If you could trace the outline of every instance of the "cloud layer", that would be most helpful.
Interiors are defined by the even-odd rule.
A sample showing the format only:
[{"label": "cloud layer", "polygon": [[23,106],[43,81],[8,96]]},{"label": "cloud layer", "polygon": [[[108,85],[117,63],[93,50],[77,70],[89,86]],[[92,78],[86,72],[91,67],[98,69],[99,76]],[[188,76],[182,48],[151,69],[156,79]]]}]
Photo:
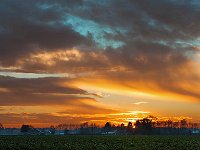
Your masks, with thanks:
[{"label": "cloud layer", "polygon": [[[0,71],[9,71],[23,73],[35,73],[39,74],[43,73],[66,74],[71,77],[54,78],[20,79],[0,76],[0,106],[12,106],[64,105],[76,108],[83,108],[82,113],[89,112],[85,109],[96,109],[96,113],[105,112],[110,112],[110,109],[100,107],[95,99],[95,94],[86,92],[87,90],[78,88],[81,84],[119,91],[140,92],[173,99],[194,101],[199,102],[200,98],[199,90],[200,88],[200,71],[198,67],[200,64],[200,28],[200,4],[198,0],[184,0],[180,1],[176,0],[145,0],[141,1],[123,0],[79,0],[55,1],[51,0],[21,1],[2,0],[0,8]],[[90,103],[96,103],[91,106]]]}]

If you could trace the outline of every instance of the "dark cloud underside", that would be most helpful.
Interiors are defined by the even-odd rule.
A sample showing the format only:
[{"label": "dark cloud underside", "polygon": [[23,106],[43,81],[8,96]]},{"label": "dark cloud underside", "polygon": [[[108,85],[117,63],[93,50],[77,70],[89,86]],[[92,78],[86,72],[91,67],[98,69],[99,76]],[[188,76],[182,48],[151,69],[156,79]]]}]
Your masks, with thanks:
[{"label": "dark cloud underside", "polygon": [[[87,92],[81,89],[67,85],[67,79],[59,78],[50,78],[28,79],[19,79],[10,77],[6,77],[0,76],[0,105],[3,106],[28,106],[49,105],[63,105],[72,104],[77,101],[80,102],[85,100],[96,101],[92,98],[88,97],[89,95]],[[62,85],[65,81],[66,85]]]},{"label": "dark cloud underside", "polygon": [[[64,1],[55,1],[51,0],[45,1],[17,1],[2,0],[0,7],[0,68],[18,68],[14,71],[22,72],[43,73],[41,72],[54,73],[69,73],[75,75],[74,81],[79,77],[89,79],[102,78],[140,91],[156,93],[158,91],[174,93],[184,96],[194,97],[199,100],[200,96],[198,91],[200,80],[200,75],[197,69],[192,65],[199,64],[198,58],[200,42],[200,3],[196,0],[184,0],[180,1],[176,0],[146,0],[142,1],[120,0],[107,0],[98,1],[91,0],[83,1],[85,0],[74,1],[70,0]],[[82,98],[88,97],[87,92],[78,88],[74,88],[69,85],[65,87],[58,85],[63,79],[42,79],[21,81],[20,79],[7,79],[0,77],[0,86],[4,92],[0,99],[3,106],[7,102],[15,101],[17,105],[23,95],[17,94],[23,92],[26,99],[29,97],[31,102],[36,99],[37,103],[42,103],[39,98],[54,104],[54,97],[63,102],[69,99],[75,99],[80,97],[71,95],[76,94],[84,95]],[[5,90],[5,89],[12,91],[12,99]],[[21,102],[26,103],[25,98]],[[3,98],[8,100],[3,102]],[[147,82],[149,85],[145,86]]]}]

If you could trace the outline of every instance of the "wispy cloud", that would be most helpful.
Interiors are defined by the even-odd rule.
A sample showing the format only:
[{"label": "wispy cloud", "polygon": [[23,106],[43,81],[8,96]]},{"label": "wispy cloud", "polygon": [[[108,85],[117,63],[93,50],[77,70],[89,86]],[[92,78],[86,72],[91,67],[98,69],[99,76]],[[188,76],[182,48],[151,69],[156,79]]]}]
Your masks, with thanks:
[{"label": "wispy cloud", "polygon": [[131,103],[135,105],[147,104],[148,102],[141,101],[139,102]]}]

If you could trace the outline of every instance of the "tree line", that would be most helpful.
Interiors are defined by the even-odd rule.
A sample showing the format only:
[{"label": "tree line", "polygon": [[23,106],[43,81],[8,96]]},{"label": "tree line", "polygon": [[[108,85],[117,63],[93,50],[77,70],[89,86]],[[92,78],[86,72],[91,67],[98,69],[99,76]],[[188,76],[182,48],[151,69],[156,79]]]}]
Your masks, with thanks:
[{"label": "tree line", "polygon": [[[152,116],[148,116],[148,117],[140,119],[139,119],[135,122],[128,122],[126,125],[123,123],[117,125],[113,124],[110,122],[106,122],[104,126],[100,126],[94,123],[85,122],[81,124],[77,125],[78,124],[60,124],[56,126],[50,126],[47,131],[51,134],[55,134],[57,130],[62,130],[65,132],[62,134],[115,134],[189,134],[193,131],[190,129],[196,129],[200,128],[198,123],[193,123],[189,122],[185,119],[179,120],[181,121],[163,120],[158,120],[156,117]],[[42,134],[45,129],[41,129],[39,130],[30,125],[22,125],[21,128],[21,133]],[[0,129],[4,129],[3,125],[0,122]]]}]

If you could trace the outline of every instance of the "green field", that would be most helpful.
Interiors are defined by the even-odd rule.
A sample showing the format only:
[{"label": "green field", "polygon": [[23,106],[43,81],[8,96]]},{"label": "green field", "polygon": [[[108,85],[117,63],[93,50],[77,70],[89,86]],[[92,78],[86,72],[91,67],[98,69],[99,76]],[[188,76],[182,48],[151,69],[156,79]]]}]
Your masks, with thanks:
[{"label": "green field", "polygon": [[200,136],[143,136],[133,136],[135,135],[129,136],[89,136],[73,135],[71,136],[0,136],[0,149],[7,150],[7,149],[18,150],[25,150],[32,149],[30,150],[47,149],[59,150],[68,149],[72,149],[77,150],[81,149],[90,150],[121,150],[125,149],[129,150],[133,149],[134,150],[142,150],[142,149],[146,150],[150,149],[155,150],[163,150],[161,149],[170,150],[170,149],[177,150],[188,150],[186,149],[195,150],[200,150]]}]

